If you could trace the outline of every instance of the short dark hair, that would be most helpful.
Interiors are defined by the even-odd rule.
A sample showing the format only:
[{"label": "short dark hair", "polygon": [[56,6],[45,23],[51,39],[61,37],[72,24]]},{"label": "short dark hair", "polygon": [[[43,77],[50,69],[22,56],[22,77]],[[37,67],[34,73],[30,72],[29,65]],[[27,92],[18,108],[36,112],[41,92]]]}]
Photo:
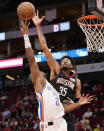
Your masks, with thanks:
[{"label": "short dark hair", "polygon": [[62,60],[66,58],[70,60],[73,66],[75,63],[72,57],[68,56],[63,56],[60,61],[60,64]]},{"label": "short dark hair", "polygon": [[60,61],[60,65],[61,63],[61,61],[65,58],[69,59],[70,60],[72,65],[73,65],[73,69],[76,70],[75,64],[75,60],[71,57],[66,55],[67,56],[63,56]]}]

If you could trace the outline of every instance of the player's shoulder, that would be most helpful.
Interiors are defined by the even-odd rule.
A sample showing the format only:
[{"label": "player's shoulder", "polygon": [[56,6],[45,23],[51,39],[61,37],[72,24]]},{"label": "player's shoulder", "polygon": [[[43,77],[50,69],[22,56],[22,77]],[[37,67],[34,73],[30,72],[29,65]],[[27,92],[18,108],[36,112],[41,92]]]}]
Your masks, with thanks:
[{"label": "player's shoulder", "polygon": [[76,78],[76,81],[79,83],[81,83],[81,80],[78,78]]}]

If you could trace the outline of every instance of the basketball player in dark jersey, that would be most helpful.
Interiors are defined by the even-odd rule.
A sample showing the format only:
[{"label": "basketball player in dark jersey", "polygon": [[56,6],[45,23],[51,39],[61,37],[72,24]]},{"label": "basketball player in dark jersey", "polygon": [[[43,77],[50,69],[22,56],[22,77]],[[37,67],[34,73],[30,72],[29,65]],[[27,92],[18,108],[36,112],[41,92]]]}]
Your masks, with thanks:
[{"label": "basketball player in dark jersey", "polygon": [[[72,67],[73,63],[72,65],[73,61],[72,58],[68,56],[64,56],[61,60],[61,68],[60,72],[55,78],[50,81],[50,82],[55,88],[59,93],[60,95],[60,99],[63,103],[67,98],[71,98],[74,102],[77,102],[78,98],[76,98],[76,89],[78,85],[76,86],[78,78],[77,79],[77,75],[76,73],[73,69],[73,65]],[[72,112],[68,113],[67,112],[64,116],[65,120],[67,121],[68,127],[68,131],[75,131],[74,115],[74,113]],[[66,72],[66,71],[69,72],[67,76],[65,72]],[[68,66],[68,62],[72,64],[70,64]]]},{"label": "basketball player in dark jersey", "polygon": [[[61,102],[65,102],[63,101],[67,99],[67,97],[68,97],[72,99],[73,100],[77,98],[79,99],[81,96],[81,83],[79,79],[78,79],[76,74],[74,70],[72,69],[74,68],[73,65],[72,60],[71,58],[67,56],[68,57],[63,57],[62,61],[61,59],[61,64],[60,64],[56,61],[54,60],[52,55],[47,46],[46,40],[42,32],[41,26],[40,25],[43,20],[44,20],[45,16],[44,16],[41,18],[39,18],[38,12],[37,10],[37,14],[34,16],[32,20],[36,27],[40,43],[40,44],[45,55],[47,60],[47,62],[51,70],[50,78],[51,82],[51,83],[56,89],[60,94],[60,98]],[[74,118],[73,112],[67,114],[63,117],[66,119],[68,126],[68,131],[75,131]]]}]

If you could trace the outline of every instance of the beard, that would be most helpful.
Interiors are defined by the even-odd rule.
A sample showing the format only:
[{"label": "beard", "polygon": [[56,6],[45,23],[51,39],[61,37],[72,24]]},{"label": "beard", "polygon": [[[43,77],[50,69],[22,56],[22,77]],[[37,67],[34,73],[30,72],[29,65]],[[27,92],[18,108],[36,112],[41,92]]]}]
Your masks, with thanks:
[{"label": "beard", "polygon": [[68,70],[68,67],[67,66],[63,66],[62,69],[63,71]]}]

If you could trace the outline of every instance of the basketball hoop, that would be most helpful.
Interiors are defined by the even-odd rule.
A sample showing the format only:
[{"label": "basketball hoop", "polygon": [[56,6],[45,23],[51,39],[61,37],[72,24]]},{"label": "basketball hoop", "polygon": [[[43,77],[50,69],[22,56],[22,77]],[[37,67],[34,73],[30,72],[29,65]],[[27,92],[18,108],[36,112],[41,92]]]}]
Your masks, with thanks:
[{"label": "basketball hoop", "polygon": [[86,37],[87,44],[87,48],[89,52],[104,52],[104,20],[103,20],[98,17],[93,15],[88,15],[90,16],[84,16],[79,18],[78,21],[77,21],[81,28],[84,33],[85,33]]}]

